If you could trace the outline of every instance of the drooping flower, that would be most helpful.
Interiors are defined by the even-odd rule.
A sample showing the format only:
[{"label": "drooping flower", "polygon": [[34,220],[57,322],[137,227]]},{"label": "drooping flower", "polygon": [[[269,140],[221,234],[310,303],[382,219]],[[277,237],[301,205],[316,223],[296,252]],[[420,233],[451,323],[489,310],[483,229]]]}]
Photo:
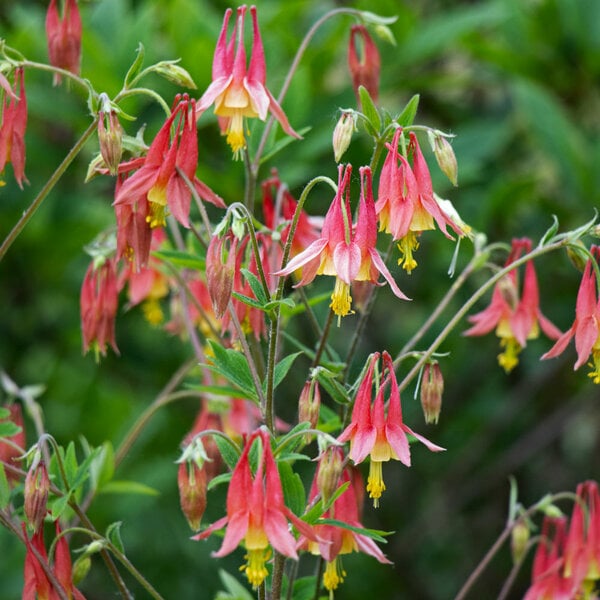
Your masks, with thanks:
[{"label": "drooping flower", "polygon": [[[538,338],[540,327],[546,336],[552,339],[558,339],[562,334],[542,313],[539,306],[539,290],[533,261],[528,261],[525,266],[525,271],[521,296],[519,298],[519,286],[517,270],[513,269],[496,284],[490,305],[482,311],[467,318],[474,325],[462,334],[468,336],[485,335],[495,328],[496,334],[500,339],[501,347],[505,349],[498,357],[499,364],[508,374],[518,363],[518,355],[525,346],[528,339]],[[506,268],[523,254],[531,251],[532,245],[531,240],[524,238],[513,239],[511,251],[505,263]]]},{"label": "drooping flower", "polygon": [[[268,574],[265,564],[270,555],[270,546],[285,556],[297,559],[296,541],[288,527],[288,520],[305,536],[311,540],[317,540],[311,528],[297,517],[285,506],[282,487],[276,463],[272,453],[269,433],[264,429],[258,429],[248,439],[230,480],[226,499],[227,515],[214,523],[193,539],[205,539],[213,532],[227,525],[222,546],[213,556],[221,557],[230,553],[243,541],[247,551],[247,563],[243,568],[249,582],[255,587],[261,584]],[[249,460],[249,452],[256,439],[260,445],[260,454],[256,470],[253,475]]]},{"label": "drooping flower", "polygon": [[[11,467],[16,467],[15,459],[17,459],[25,453],[26,441],[25,431],[21,406],[18,402],[2,406],[2,408],[9,411],[9,415],[4,419],[0,419],[0,423],[11,422],[22,429],[13,435],[0,438],[0,462]],[[5,470],[8,481],[16,483],[20,478],[9,470]]]},{"label": "drooping flower", "polygon": [[[574,366],[576,370],[585,363],[591,355],[592,361],[589,365],[594,369],[589,375],[596,384],[600,384],[600,301],[597,294],[597,277],[591,257],[586,264],[578,292],[575,310],[575,319],[572,325],[565,333],[560,336],[554,346],[542,356],[542,359],[554,358],[563,352],[572,338],[574,338],[578,358]],[[600,256],[600,246],[592,246],[590,252],[597,261]]]},{"label": "drooping flower", "polygon": [[[149,148],[146,156],[121,164],[118,172],[128,172],[135,168],[139,169],[116,189],[114,206],[131,205],[136,213],[142,214],[151,228],[164,226],[169,212],[185,227],[189,227],[189,215],[192,192],[179,172],[181,171],[194,186],[201,198],[221,208],[225,206],[221,198],[196,177],[198,157],[195,111],[195,102],[185,95],[176,97],[173,110],[159,131]],[[171,136],[173,125],[175,133]]]},{"label": "drooping flower", "polygon": [[309,284],[316,275],[329,275],[337,277],[330,306],[338,317],[345,316],[351,312],[350,286],[353,281],[368,281],[376,285],[379,274],[383,275],[395,295],[401,299],[408,299],[400,290],[383,261],[376,248],[377,237],[375,207],[372,191],[372,179],[370,167],[361,167],[361,193],[356,226],[352,226],[349,197],[350,193],[350,180],[352,168],[350,163],[344,168],[341,164],[338,168],[338,189],[324,221],[321,236],[302,252],[290,260],[285,267],[274,273],[280,276],[288,275],[302,267],[302,276],[297,286]]},{"label": "drooping flower", "polygon": [[[25,166],[25,141],[24,137],[27,123],[27,102],[24,79],[24,69],[18,67],[15,71],[13,88],[11,89],[7,79],[2,75],[0,82],[2,101],[2,108],[0,112],[0,177],[4,171],[6,164],[11,163],[15,178],[19,186],[23,189],[23,181],[28,182],[24,172]],[[0,178],[0,186],[5,184]]]},{"label": "drooping flower", "polygon": [[107,344],[111,345],[114,351],[118,354],[118,350],[115,339],[115,320],[118,307],[118,281],[115,257],[104,260],[101,265],[97,266],[92,261],[83,280],[80,298],[81,320],[84,354],[92,347],[97,355],[101,354],[105,357]]},{"label": "drooping flower", "polygon": [[[432,451],[443,451],[443,448],[434,444],[422,436],[416,433],[403,422],[400,395],[391,356],[385,350],[382,355],[385,377],[377,392],[373,406],[371,402],[375,363],[379,360],[379,352],[371,355],[368,368],[357,392],[350,425],[342,433],[338,438],[339,442],[351,441],[349,456],[357,465],[370,455],[370,467],[366,490],[374,501],[374,506],[378,507],[379,499],[386,488],[382,477],[382,463],[392,459],[398,460],[410,468],[411,462],[408,434],[414,437]],[[385,410],[384,391],[389,382],[390,387],[387,414]]]},{"label": "drooping flower", "polygon": [[402,131],[399,127],[395,133],[391,144],[387,144],[388,152],[381,172],[376,207],[381,230],[391,234],[394,240],[398,241],[398,247],[402,255],[398,262],[409,274],[418,265],[412,253],[419,247],[418,238],[423,231],[435,229],[435,223],[447,238],[453,239],[447,230],[448,225],[460,237],[466,233],[440,206],[433,192],[431,177],[416,136],[412,131],[409,135],[410,139],[408,151],[412,153],[413,161],[412,169],[406,158],[398,150]]},{"label": "drooping flower", "polygon": [[249,66],[246,65],[246,54],[244,44],[244,20],[247,7],[243,5],[237,9],[237,18],[231,38],[227,42],[227,32],[229,21],[233,11],[229,8],[225,12],[223,24],[216,46],[212,68],[212,82],[199,100],[196,109],[198,118],[210,105],[215,104],[214,112],[218,117],[222,133],[227,134],[227,142],[236,156],[246,147],[246,139],[244,118],[258,118],[263,122],[269,112],[277,119],[285,133],[299,139],[300,135],[292,129],[285,114],[280,106],[266,86],[266,67],[264,51],[257,20],[256,7],[252,5],[250,9],[253,25],[253,38]]},{"label": "drooping flower", "polygon": [[[325,559],[326,564],[323,576],[323,585],[331,593],[343,582],[346,575],[341,562],[341,556],[355,551],[359,551],[374,557],[382,564],[392,564],[385,556],[371,537],[354,530],[331,524],[316,524],[314,528],[318,541],[300,540],[301,547],[305,547],[313,554],[320,555]],[[362,489],[362,481],[354,482],[355,478],[361,479],[357,470],[347,466],[338,477],[337,487],[349,483],[348,487],[334,502],[331,508],[323,514],[322,518],[340,521],[354,528],[363,529],[359,515],[361,505],[356,492],[358,486]],[[309,500],[313,501],[320,492],[318,483],[321,473],[322,462],[320,462],[312,484]]]},{"label": "drooping flower", "polygon": [[[82,26],[77,0],[64,0],[62,20],[58,13],[57,0],[51,0],[46,15],[46,31],[49,61],[51,65],[64,69],[78,75],[80,71]],[[61,82],[61,75],[56,73],[54,77],[54,86]]]},{"label": "drooping flower", "polygon": [[[353,86],[357,100],[360,104],[360,98],[358,90],[361,85],[368,91],[371,98],[376,103],[378,99],[379,87],[380,65],[380,55],[377,47],[375,43],[364,25],[353,25],[351,28],[348,51],[348,64],[352,78]],[[357,37],[361,38],[358,45],[356,41]]]}]

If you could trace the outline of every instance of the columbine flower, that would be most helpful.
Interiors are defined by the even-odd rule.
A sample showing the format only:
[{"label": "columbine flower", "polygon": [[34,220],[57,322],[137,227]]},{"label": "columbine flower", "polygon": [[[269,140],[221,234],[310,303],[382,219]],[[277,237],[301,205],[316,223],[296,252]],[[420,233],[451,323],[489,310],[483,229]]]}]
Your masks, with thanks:
[{"label": "columbine flower", "polygon": [[[350,425],[346,428],[338,438],[339,442],[351,441],[349,456],[357,465],[370,455],[370,468],[366,490],[374,501],[374,507],[378,506],[380,497],[386,488],[382,476],[382,463],[391,460],[399,460],[410,468],[411,462],[408,433],[424,444],[430,451],[443,451],[443,448],[434,444],[405,425],[402,416],[400,395],[391,356],[384,351],[382,357],[387,376],[377,392],[373,407],[371,402],[374,368],[380,353],[373,353],[366,373],[357,392]],[[384,389],[389,381],[390,386],[389,399],[386,416],[384,402]]]},{"label": "columbine flower", "polygon": [[[314,529],[319,541],[301,540],[301,545],[306,547],[311,553],[320,555],[327,561],[323,576],[323,585],[331,593],[343,582],[346,575],[341,563],[341,555],[359,551],[374,557],[382,564],[392,564],[385,556],[371,538],[356,531],[333,525],[326,524],[322,525],[316,524]],[[334,501],[333,506],[322,516],[340,521],[354,528],[363,529],[359,518],[360,504],[352,476],[360,477],[357,471],[347,467],[339,478],[339,485],[350,484],[344,492]],[[313,500],[319,491],[318,482],[322,464],[320,462],[312,484],[309,500]]]},{"label": "columbine flower", "polygon": [[[24,68],[17,68],[15,72],[13,90],[7,80],[0,72],[0,86],[4,92],[0,117],[1,122],[0,129],[0,177],[8,163],[12,164],[13,172],[18,185],[23,189],[23,181],[28,182],[24,174],[25,162],[25,142],[24,138],[27,121],[27,103],[24,80]],[[0,178],[0,186],[5,184]]]},{"label": "columbine flower", "polygon": [[389,272],[376,248],[377,237],[375,207],[372,192],[371,168],[361,166],[361,193],[356,226],[352,226],[349,197],[352,166],[349,164],[344,168],[341,164],[338,168],[338,189],[324,221],[321,236],[304,251],[290,260],[285,267],[274,273],[281,276],[290,274],[302,267],[302,277],[297,286],[305,285],[311,282],[317,274],[336,276],[336,281],[330,306],[338,317],[345,316],[351,312],[350,284],[354,281],[368,281],[376,284],[379,273],[384,277],[397,297],[403,299],[408,299],[400,290]]},{"label": "columbine flower", "polygon": [[[151,228],[165,226],[169,210],[183,227],[189,227],[189,213],[192,192],[181,175],[180,170],[194,186],[201,197],[219,207],[225,207],[223,201],[195,176],[198,159],[196,124],[194,116],[195,101],[185,96],[176,98],[174,107],[169,117],[159,131],[151,145],[145,158],[137,158],[119,166],[119,172],[126,172],[139,167],[136,172],[117,188],[114,205],[133,205],[136,212],[144,212],[146,221]],[[174,124],[175,133],[171,139],[171,129]]]},{"label": "columbine flower", "polygon": [[387,144],[388,152],[381,172],[376,207],[381,229],[392,235],[393,239],[398,241],[398,247],[402,255],[398,262],[409,274],[418,265],[412,254],[419,246],[418,237],[422,231],[435,229],[435,222],[447,238],[454,239],[447,231],[447,225],[460,236],[466,234],[461,228],[440,206],[433,193],[430,173],[414,133],[410,133],[409,151],[413,156],[413,167],[398,151],[402,130],[397,128],[391,145]]},{"label": "columbine flower", "polygon": [[[596,384],[600,384],[600,301],[597,297],[597,279],[591,258],[587,261],[580,285],[577,297],[575,311],[575,319],[570,329],[560,336],[556,343],[548,352],[543,355],[542,359],[554,358],[563,352],[571,339],[574,338],[578,358],[573,368],[577,369],[586,362],[591,355],[593,361],[589,365],[594,369],[589,375]],[[592,246],[590,252],[596,260],[600,257],[600,246]]]},{"label": "columbine flower", "polygon": [[[539,305],[539,293],[536,273],[532,261],[528,261],[526,265],[521,298],[519,300],[519,288],[516,268],[511,271],[496,284],[490,305],[485,310],[469,317],[469,321],[475,324],[462,335],[475,336],[487,334],[494,328],[504,350],[498,357],[499,364],[508,374],[518,363],[518,355],[525,346],[528,339],[538,338],[540,326],[547,337],[557,340],[562,334],[541,312]],[[523,254],[532,251],[531,239],[513,239],[511,251],[505,263],[505,267],[511,264]]]},{"label": "columbine flower", "polygon": [[[0,438],[0,463],[13,467],[17,466],[13,462],[25,453],[26,439],[22,410],[20,404],[16,403],[8,404],[1,407],[8,410],[10,415],[5,419],[0,419],[0,424],[11,422],[22,429],[13,435]],[[20,479],[19,476],[7,469],[6,475],[9,482],[17,483]]]},{"label": "columbine flower", "polygon": [[[51,0],[46,16],[46,30],[49,61],[51,65],[67,70],[74,74],[79,74],[80,69],[82,26],[77,0],[64,0],[64,5],[62,19],[58,15],[57,0]],[[54,74],[54,86],[61,82],[61,74]]]},{"label": "columbine flower", "polygon": [[[246,5],[237,8],[237,18],[231,38],[227,42],[227,29],[232,10],[226,9],[222,29],[217,42],[212,67],[212,82],[198,102],[196,110],[198,118],[210,105],[215,104],[214,112],[218,116],[221,130],[227,137],[227,141],[236,156],[246,147],[244,127],[244,118],[258,118],[264,122],[269,111],[278,121],[287,134],[299,139],[302,137],[292,129],[285,114],[266,86],[266,68],[264,51],[257,20],[256,7],[250,7],[253,24],[253,39],[249,67],[246,66],[246,54],[244,44],[244,21],[246,10]],[[234,47],[237,36],[237,48],[234,55]]]},{"label": "columbine flower", "polygon": [[[353,86],[357,99],[360,103],[358,88],[362,86],[366,89],[374,102],[378,101],[380,66],[380,55],[377,47],[364,25],[353,25],[351,29],[348,52],[348,64],[352,78]],[[355,39],[358,35],[361,39],[362,47],[362,55],[360,58]]]},{"label": "columbine flower", "polygon": [[[197,540],[206,538],[213,532],[227,525],[222,546],[213,556],[221,557],[231,553],[243,539],[247,552],[247,563],[243,568],[250,583],[255,587],[261,584],[268,574],[265,564],[270,556],[270,545],[282,554],[297,560],[296,540],[288,528],[288,519],[305,536],[312,540],[316,539],[312,529],[292,513],[284,504],[283,490],[271,448],[269,432],[261,428],[250,436],[232,474],[227,493],[227,516],[217,521],[193,539]],[[249,462],[249,453],[255,439],[260,441],[261,453],[255,473],[253,475]]]}]

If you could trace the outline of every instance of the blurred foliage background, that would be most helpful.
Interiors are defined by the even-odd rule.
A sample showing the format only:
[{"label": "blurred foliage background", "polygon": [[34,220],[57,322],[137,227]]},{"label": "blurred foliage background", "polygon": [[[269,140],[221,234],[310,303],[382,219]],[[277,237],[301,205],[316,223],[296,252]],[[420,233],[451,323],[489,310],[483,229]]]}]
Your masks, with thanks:
[{"label": "blurred foliage background", "polygon": [[[377,41],[382,54],[380,105],[396,113],[417,92],[421,99],[416,121],[457,134],[453,144],[459,163],[459,188],[452,189],[427,153],[438,195],[450,198],[468,223],[494,241],[529,235],[536,242],[557,215],[562,229],[574,228],[592,217],[600,199],[600,4],[595,0],[368,0],[347,5],[399,18],[392,28],[398,45]],[[516,477],[522,502],[528,506],[549,491],[573,490],[579,481],[600,476],[600,398],[583,371],[573,374],[574,349],[552,362],[540,363],[538,357],[550,347],[548,339],[533,340],[521,356],[520,366],[507,377],[497,364],[498,342],[494,336],[466,340],[458,330],[441,348],[451,354],[441,362],[446,384],[440,425],[425,426],[411,388],[403,394],[406,423],[449,450],[437,455],[415,446],[410,470],[397,463],[386,465],[387,489],[378,512],[365,507],[365,525],[397,532],[383,549],[396,565],[390,568],[358,554],[343,559],[348,578],[335,597],[350,600],[376,594],[380,598],[442,600],[452,597],[503,528],[507,512],[509,474]],[[113,182],[105,178],[83,184],[87,164],[97,149],[93,139],[0,263],[0,367],[21,385],[43,383],[47,389],[41,400],[48,429],[62,444],[85,437],[92,446],[110,440],[116,447],[131,424],[190,355],[184,342],[146,324],[140,310],[120,311],[116,333],[121,356],[110,355],[99,364],[81,353],[78,291],[89,260],[82,247],[113,222]],[[168,406],[155,416],[122,465],[117,478],[137,480],[157,490],[157,495],[99,495],[89,513],[100,531],[119,519],[128,556],[166,598],[212,598],[222,587],[215,570],[237,571],[242,551],[220,562],[208,557],[220,540],[194,543],[178,505],[175,462],[181,440],[191,426],[198,405],[190,400]],[[115,95],[141,41],[146,49],[146,63],[180,57],[202,93],[210,81],[212,54],[227,3],[204,0],[97,0],[80,2],[84,26],[82,73],[100,91]],[[290,144],[275,160],[281,177],[297,194],[313,175],[336,175],[330,141],[338,107],[356,106],[345,59],[351,18],[339,17],[322,28],[308,50],[283,106],[294,128],[312,127],[303,142]],[[29,110],[26,171],[30,184],[21,192],[7,172],[7,185],[0,189],[0,236],[5,236],[90,120],[79,89],[53,88],[48,74],[30,71],[26,75]],[[388,292],[381,293],[360,351],[399,350],[451,284],[446,272],[454,248],[441,234],[424,235],[412,276],[393,271],[412,303],[396,303]],[[270,90],[277,93],[304,31],[337,2],[258,0],[259,17],[266,50]],[[200,122],[200,176],[229,202],[242,198],[243,163],[234,164],[209,112]],[[580,275],[564,255],[552,255],[537,262],[543,312],[562,329],[570,327]],[[0,2],[0,35],[31,60],[46,61],[44,30],[45,1]],[[24,549],[2,529],[0,533],[0,596],[7,600],[20,597]],[[503,549],[472,593],[472,597],[495,598],[511,567],[508,549]],[[122,105],[138,122],[124,124],[131,135],[145,122],[149,141],[163,118],[156,105],[138,101]],[[115,597],[112,584],[99,560],[81,588],[90,600]],[[281,388],[280,406],[294,407],[304,376],[299,362],[287,385]],[[357,167],[369,160],[369,141],[359,133],[347,158]],[[209,500],[206,524],[223,515],[224,497],[219,490]],[[357,317],[347,317],[332,341],[343,350]],[[308,211],[323,214],[331,200],[325,190],[310,199]],[[447,319],[484,277],[477,274],[443,316]],[[169,101],[180,89],[157,78],[148,82]],[[513,598],[521,597],[529,582],[530,559],[517,579]],[[467,263],[472,248],[463,243],[458,267]],[[131,582],[138,598],[145,595]]]}]

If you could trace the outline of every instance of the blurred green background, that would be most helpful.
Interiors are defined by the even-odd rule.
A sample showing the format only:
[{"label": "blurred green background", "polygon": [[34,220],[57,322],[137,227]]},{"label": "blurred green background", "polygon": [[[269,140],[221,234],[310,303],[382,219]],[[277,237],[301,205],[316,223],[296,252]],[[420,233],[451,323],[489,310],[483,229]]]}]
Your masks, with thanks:
[{"label": "blurred green background", "polygon": [[[416,121],[457,134],[453,144],[459,163],[459,188],[453,189],[437,169],[423,139],[438,195],[450,198],[468,223],[493,241],[528,236],[537,241],[556,215],[563,229],[573,228],[592,218],[600,196],[600,3],[595,0],[371,0],[347,5],[398,17],[392,28],[397,46],[377,40],[382,54],[380,105],[396,114],[415,93],[422,97]],[[579,481],[600,476],[600,395],[583,371],[573,374],[574,348],[557,360],[541,364],[538,357],[551,346],[547,339],[533,340],[521,356],[520,366],[507,377],[497,365],[498,342],[494,335],[468,340],[457,331],[440,349],[452,354],[441,362],[446,384],[440,425],[425,426],[412,388],[403,393],[405,422],[448,450],[437,455],[415,446],[410,470],[395,462],[384,467],[387,490],[377,511],[365,507],[365,525],[396,532],[384,549],[394,568],[356,554],[343,560],[348,576],[335,598],[353,600],[373,594],[380,598],[442,600],[452,597],[503,528],[507,512],[509,475],[515,475],[523,504],[531,504],[549,491],[573,490]],[[108,439],[115,445],[190,353],[184,342],[148,327],[139,310],[120,311],[116,327],[120,358],[111,354],[99,364],[81,353],[78,293],[89,260],[82,247],[113,222],[113,182],[105,178],[83,184],[87,164],[98,148],[92,139],[0,264],[0,367],[21,385],[41,383],[48,387],[41,399],[48,430],[63,444],[83,436],[94,446]],[[208,557],[220,540],[194,543],[178,505],[175,459],[197,411],[195,400],[170,405],[155,416],[122,465],[117,478],[141,481],[160,492],[154,496],[99,495],[89,513],[100,531],[119,519],[128,556],[167,599],[213,598],[222,587],[215,573],[219,567],[236,573],[243,551],[217,562]],[[210,81],[212,55],[226,3],[201,0],[97,0],[80,3],[84,26],[82,73],[99,90],[115,95],[141,41],[146,49],[146,63],[180,57],[202,93]],[[296,194],[313,175],[337,173],[330,146],[337,108],[356,106],[345,59],[351,18],[340,17],[325,24],[308,49],[283,106],[294,128],[313,127],[302,142],[292,144],[276,158],[279,174]],[[31,184],[21,192],[7,167],[7,185],[0,189],[0,238],[5,236],[90,120],[79,89],[52,88],[49,75],[29,70],[26,75],[29,112],[26,173]],[[410,277],[394,270],[400,286],[414,302],[396,303],[387,289],[380,294],[360,352],[399,350],[451,284],[446,272],[454,248],[442,235],[425,233],[417,257],[420,266]],[[336,2],[258,0],[259,18],[266,51],[269,87],[276,96],[303,33]],[[200,177],[231,203],[243,194],[243,163],[233,163],[209,113],[200,122]],[[553,255],[537,262],[543,312],[563,330],[571,325],[579,276],[565,255]],[[46,61],[44,18],[47,2],[0,2],[0,36],[32,60]],[[0,598],[19,598],[22,582],[23,547],[0,529]],[[495,598],[512,565],[505,547],[473,591],[471,598]],[[123,107],[139,118],[124,125],[132,136],[146,122],[149,141],[163,119],[155,104],[131,101]],[[81,589],[90,600],[114,597],[115,589],[98,559]],[[299,360],[297,372],[281,390],[280,405],[293,407],[305,376]],[[357,168],[370,158],[367,139],[356,134],[348,158]],[[357,319],[347,317],[333,335],[333,345],[344,350]],[[207,524],[224,514],[223,494],[212,495],[204,520]],[[311,196],[307,210],[323,214],[330,200],[325,189]],[[157,77],[147,81],[169,101],[179,89]],[[484,277],[476,275],[444,315],[447,319]],[[529,581],[530,559],[516,581],[513,598],[521,598]],[[472,248],[463,242],[458,268],[467,263]],[[128,579],[138,598],[146,594]]]}]

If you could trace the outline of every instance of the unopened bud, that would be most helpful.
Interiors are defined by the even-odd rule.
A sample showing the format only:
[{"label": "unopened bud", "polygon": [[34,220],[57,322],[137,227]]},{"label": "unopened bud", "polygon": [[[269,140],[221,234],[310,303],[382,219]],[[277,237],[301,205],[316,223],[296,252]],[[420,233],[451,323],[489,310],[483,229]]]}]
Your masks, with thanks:
[{"label": "unopened bud", "polygon": [[344,456],[341,448],[337,446],[330,446],[320,455],[317,478],[317,487],[321,496],[323,503],[327,503],[337,488],[340,477],[342,473]]},{"label": "unopened bud", "polygon": [[438,164],[440,168],[454,186],[457,186],[457,173],[458,169],[456,157],[452,147],[447,138],[439,133],[429,131],[429,140]]},{"label": "unopened bud", "polygon": [[225,314],[231,297],[235,272],[235,253],[237,242],[235,238],[231,245],[227,259],[223,260],[226,250],[224,246],[225,237],[213,236],[207,250],[206,261],[206,274],[208,291],[213,305],[213,309],[217,318],[221,318]]},{"label": "unopened bud", "polygon": [[91,558],[87,555],[83,555],[76,560],[73,565],[72,574],[72,580],[73,586],[78,586],[86,577],[91,567]]},{"label": "unopened bud", "polygon": [[513,564],[516,564],[520,562],[525,554],[530,537],[530,532],[526,522],[522,519],[519,519],[512,529],[511,534],[511,549]]},{"label": "unopened bud", "polygon": [[196,89],[197,87],[187,70],[177,64],[178,61],[161,61],[150,68],[155,72],[161,75],[174,84],[191,89]]},{"label": "unopened bud", "polygon": [[[348,53],[348,63],[353,83],[353,87],[358,100],[359,98],[359,88],[361,85],[366,88],[374,103],[378,101],[380,66],[380,55],[377,47],[364,25],[354,25],[351,29]],[[362,55],[360,58],[355,39],[356,36],[360,36],[362,43]]]},{"label": "unopened bud", "polygon": [[123,146],[122,142],[123,136],[123,130],[118,118],[117,114],[113,109],[107,113],[99,112],[98,133],[100,152],[105,164],[111,175],[116,175],[118,171],[118,167],[121,159]]},{"label": "unopened bud", "polygon": [[[16,466],[14,462],[17,458],[23,454],[26,443],[23,419],[21,405],[17,403],[14,403],[4,407],[9,413],[5,419],[0,419],[0,423],[12,422],[16,427],[20,427],[20,431],[0,439],[0,462],[4,463],[10,466]],[[6,474],[9,482],[16,482],[19,478],[8,470]],[[24,450],[20,452],[19,448]]]},{"label": "unopened bud", "polygon": [[335,127],[333,134],[333,146],[334,156],[336,163],[339,163],[343,155],[349,147],[353,133],[356,129],[356,115],[353,111],[349,112],[343,111]]},{"label": "unopened bud", "polygon": [[578,271],[583,272],[587,263],[588,258],[585,247],[581,240],[578,240],[573,244],[582,250],[580,251],[576,248],[571,246],[567,246],[566,250],[568,258],[573,265]]},{"label": "unopened bud", "polygon": [[24,510],[29,523],[35,532],[39,529],[44,519],[47,512],[47,504],[50,482],[44,462],[38,459],[34,461],[26,476],[24,488]]},{"label": "unopened bud", "polygon": [[192,461],[181,462],[178,471],[178,484],[181,509],[192,530],[196,531],[199,529],[202,517],[205,511],[207,503],[206,495],[207,489],[207,479],[205,470],[198,467],[196,463]]},{"label": "unopened bud", "polygon": [[[319,420],[321,399],[320,398],[320,388],[317,380],[313,379],[314,380],[306,381],[300,394],[298,409],[298,419],[299,423],[305,422],[309,422],[312,429],[316,427]],[[310,443],[312,436],[309,435],[305,436],[305,443]]]},{"label": "unopened bud", "polygon": [[444,385],[443,377],[438,362],[434,363],[427,363],[424,368],[421,384],[421,389],[420,398],[424,416],[427,424],[437,424],[441,410],[443,389]]}]

